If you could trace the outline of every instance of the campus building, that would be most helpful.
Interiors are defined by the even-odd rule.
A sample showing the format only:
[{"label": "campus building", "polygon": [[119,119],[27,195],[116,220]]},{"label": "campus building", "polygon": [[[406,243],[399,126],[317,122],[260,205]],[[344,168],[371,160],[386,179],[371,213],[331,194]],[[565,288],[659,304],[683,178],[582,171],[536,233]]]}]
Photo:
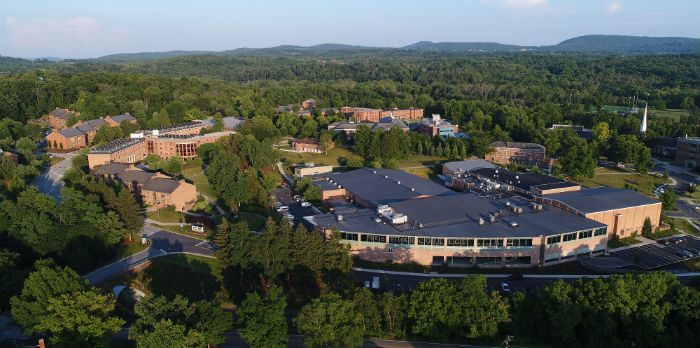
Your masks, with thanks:
[{"label": "campus building", "polygon": [[675,161],[687,167],[691,168],[700,167],[700,137],[689,137],[685,136],[687,137],[677,139],[677,143],[675,153]]},{"label": "campus building", "polygon": [[[301,152],[310,152],[319,153],[323,152],[321,149],[319,140],[313,139],[293,139],[291,144],[294,151]],[[334,143],[330,141],[328,151],[334,147]]]},{"label": "campus building", "polygon": [[451,175],[451,182],[452,187],[459,190],[465,190],[470,189],[480,192],[487,191],[491,188],[498,189],[509,192],[516,192],[528,198],[535,196],[574,191],[581,190],[581,186],[577,184],[551,176],[533,173],[517,173],[501,168],[480,167],[482,168],[475,168],[464,175]]},{"label": "campus building", "polygon": [[[166,160],[176,156],[186,159],[197,157],[197,149],[203,144],[212,143],[222,137],[234,134],[234,130],[227,130],[204,134],[200,134],[201,130],[213,127],[213,123],[206,120],[180,124],[132,133],[130,138],[116,140],[104,145],[96,147],[88,154],[88,159],[90,168],[110,162],[133,163],[143,160],[149,154],[154,154]],[[233,122],[228,122],[234,127]]]},{"label": "campus building", "polygon": [[649,218],[653,228],[659,226],[662,207],[662,203],[634,191],[605,187],[585,188],[575,191],[538,196],[533,199],[537,202],[545,203],[574,213],[607,225],[610,237],[615,236],[622,238],[629,237],[635,234],[641,235],[645,219]]},{"label": "campus building", "polygon": [[550,163],[545,154],[546,148],[541,145],[533,143],[496,141],[488,145],[495,150],[485,155],[485,159],[492,162],[506,164],[514,163],[524,165],[535,165],[546,166]]},{"label": "campus building", "polygon": [[56,109],[50,112],[48,117],[49,119],[50,126],[55,129],[60,130],[66,127],[66,123],[69,116],[74,116],[76,117],[80,115],[80,112],[73,111],[66,109],[62,109],[56,106]]},{"label": "campus building", "polygon": [[403,119],[421,119],[423,116],[423,109],[417,109],[413,108],[405,109],[387,109],[383,110],[360,107],[346,107],[341,107],[340,111],[349,119],[354,118],[359,122],[380,122],[380,118],[389,117],[393,117]]},{"label": "campus building", "polygon": [[313,182],[321,189],[323,198],[331,202],[345,200],[354,204],[354,208],[344,208],[333,213],[314,216],[313,221],[318,232],[328,235],[335,227],[339,230],[343,242],[349,244],[352,252],[364,259],[381,262],[389,261],[403,263],[415,262],[423,265],[440,264],[487,267],[527,267],[553,264],[574,259],[579,255],[602,253],[607,247],[607,228],[605,224],[559,208],[514,197],[507,198],[485,197],[470,193],[462,194],[426,179],[397,170],[364,168],[353,171],[326,175],[326,179]]},{"label": "campus building", "polygon": [[563,130],[570,129],[574,131],[579,137],[586,139],[591,139],[593,134],[591,129],[588,129],[583,126],[577,125],[554,124],[550,127],[545,129],[549,130],[547,131],[558,130]]},{"label": "campus building", "polygon": [[407,132],[409,131],[409,127],[401,120],[395,117],[383,117],[377,122],[362,122],[358,123],[354,122],[333,122],[327,126],[328,131],[334,130],[337,132],[344,132],[349,139],[356,131],[358,127],[362,125],[368,127],[372,132],[380,129],[387,131],[394,127],[399,127],[402,131]]},{"label": "campus building", "polygon": [[130,164],[120,163],[108,163],[100,166],[94,173],[106,181],[117,181],[123,184],[133,192],[139,196],[144,204],[156,209],[164,208],[170,206],[174,206],[177,211],[186,211],[192,208],[196,202],[197,198],[196,187],[182,180],[176,180],[162,174],[144,171]]},{"label": "campus building", "polygon": [[[75,150],[91,145],[98,131],[99,127],[106,125],[112,127],[117,127],[124,121],[132,123],[136,123],[136,119],[128,114],[111,117],[109,116],[102,118],[84,121],[79,121],[71,127],[65,127],[65,120],[57,116],[55,117],[50,116],[50,122],[61,127],[54,127],[54,131],[45,137],[49,148],[61,150]],[[67,115],[70,113],[63,109],[57,109],[51,114],[62,115]]]},{"label": "campus building", "polygon": [[458,126],[446,120],[442,119],[439,114],[433,114],[431,118],[423,118],[420,123],[420,133],[429,135],[430,137],[434,137],[435,135],[439,135],[443,137],[451,137],[456,135],[459,131]]}]

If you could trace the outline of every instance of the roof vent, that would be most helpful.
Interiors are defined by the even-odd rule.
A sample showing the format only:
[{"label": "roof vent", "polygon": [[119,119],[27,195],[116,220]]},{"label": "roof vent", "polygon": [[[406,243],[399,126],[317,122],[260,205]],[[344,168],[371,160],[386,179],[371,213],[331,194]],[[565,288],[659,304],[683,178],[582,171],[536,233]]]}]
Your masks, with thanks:
[{"label": "roof vent", "polygon": [[337,221],[343,221],[343,216],[342,215],[338,215],[337,217]]},{"label": "roof vent", "polygon": [[398,182],[396,183],[400,185],[402,183],[400,181],[396,181]]},{"label": "roof vent", "polygon": [[484,220],[483,217],[480,217],[479,220],[479,225],[483,225],[484,224]]},{"label": "roof vent", "polygon": [[492,223],[496,222],[495,221],[495,216],[492,214],[490,214],[489,217],[489,221]]},{"label": "roof vent", "polygon": [[388,179],[388,176],[386,175],[383,177],[386,179]]},{"label": "roof vent", "polygon": [[510,222],[509,225],[514,228],[518,226],[518,223],[514,221],[512,222]]},{"label": "roof vent", "polygon": [[380,218],[376,218],[374,219],[375,223],[380,223],[382,220]]},{"label": "roof vent", "polygon": [[510,201],[506,201],[505,204],[506,206],[510,206],[511,205]]},{"label": "roof vent", "polygon": [[411,191],[414,192],[416,190],[413,188],[411,188]]},{"label": "roof vent", "polygon": [[376,174],[378,172],[375,170],[373,170],[373,174]]}]

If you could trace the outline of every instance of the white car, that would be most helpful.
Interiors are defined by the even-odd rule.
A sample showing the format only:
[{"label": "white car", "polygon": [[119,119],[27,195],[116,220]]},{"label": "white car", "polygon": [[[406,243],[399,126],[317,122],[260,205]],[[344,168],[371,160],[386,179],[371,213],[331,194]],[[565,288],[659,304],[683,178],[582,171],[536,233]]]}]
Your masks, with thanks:
[{"label": "white car", "polygon": [[501,291],[504,293],[510,293],[511,290],[510,289],[509,284],[504,282],[505,283],[501,283]]},{"label": "white car", "polygon": [[311,205],[311,203],[309,202],[302,202],[301,205],[303,207],[310,207]]}]

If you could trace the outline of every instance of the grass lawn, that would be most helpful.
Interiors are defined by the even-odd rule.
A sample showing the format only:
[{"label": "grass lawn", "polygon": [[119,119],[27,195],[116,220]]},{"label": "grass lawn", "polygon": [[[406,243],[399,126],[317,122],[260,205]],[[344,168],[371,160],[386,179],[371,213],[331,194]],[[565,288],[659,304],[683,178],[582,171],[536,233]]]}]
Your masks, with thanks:
[{"label": "grass lawn", "polygon": [[573,180],[573,178],[568,178],[572,181],[588,187],[592,187],[607,186],[617,188],[625,188],[625,184],[628,184],[635,188],[640,193],[655,198],[653,192],[659,185],[670,183],[670,179],[665,179],[661,176],[657,176],[653,174],[638,174],[618,168],[606,168],[600,167],[595,169],[595,174],[593,178],[583,177],[579,177],[580,181]]},{"label": "grass lawn", "polygon": [[687,111],[686,110],[678,109],[667,109],[663,110],[658,110],[650,111],[649,114],[652,115],[659,117],[671,118],[672,119],[676,122],[680,122],[680,117],[683,116],[688,115]]},{"label": "grass lawn", "polygon": [[610,239],[608,242],[608,248],[612,249],[624,246],[632,245],[637,244],[642,242],[638,240],[634,237],[625,237],[627,238],[616,239],[618,238]]},{"label": "grass lawn", "polygon": [[669,223],[672,227],[672,229],[676,229],[681,230],[686,233],[691,234],[696,236],[700,236],[700,231],[689,223],[689,222],[684,219],[680,218],[674,218],[662,215],[662,221]]},{"label": "grass lawn", "polygon": [[344,148],[335,148],[327,152],[329,154],[304,152],[302,153],[282,152],[281,157],[284,163],[291,165],[301,163],[314,162],[315,164],[319,164],[337,166],[342,166],[346,165],[348,159],[352,158],[356,158],[363,161],[363,158]]},{"label": "grass lawn", "polygon": [[431,175],[434,176],[434,175],[431,168],[413,168],[411,169],[404,169],[402,170],[406,172],[427,179],[431,179]]},{"label": "grass lawn", "polygon": [[66,159],[62,157],[51,157],[50,160],[50,166],[52,166],[61,162]]},{"label": "grass lawn", "polygon": [[191,181],[196,187],[197,191],[215,200],[217,200],[219,197],[218,193],[214,191],[211,187],[205,174],[201,167],[194,167],[190,168],[183,169],[183,176],[187,179]]},{"label": "grass lawn", "polygon": [[399,168],[411,167],[415,167],[428,165],[432,166],[436,163],[440,163],[440,164],[453,161],[442,157],[418,155],[420,156],[413,156],[405,158],[399,160]]},{"label": "grass lawn", "polygon": [[232,302],[226,296],[222,286],[222,274],[223,268],[216,259],[184,254],[177,254],[157,258],[152,260],[149,266],[142,270],[123,274],[100,284],[101,289],[110,290],[114,286],[120,284],[133,286],[149,294],[160,295],[173,298],[178,294],[185,296],[191,301],[210,300],[220,298],[227,308],[232,306]]},{"label": "grass lawn", "polygon": [[149,211],[146,213],[148,218],[154,220],[167,223],[177,223],[181,221],[185,221],[185,217],[182,213],[175,211],[171,211],[167,208],[163,208],[156,211]]},{"label": "grass lawn", "polygon": [[690,198],[694,200],[700,200],[700,188],[696,188],[696,191],[693,193],[692,194],[686,191],[683,196],[683,197],[688,198]]},{"label": "grass lawn", "polygon": [[646,237],[655,240],[675,235],[679,234],[678,233],[677,229],[671,228],[670,229],[663,231],[656,232]]},{"label": "grass lawn", "polygon": [[[256,214],[251,213],[247,212],[238,212],[234,213],[230,213],[223,216],[231,223],[235,223],[243,221],[247,223],[249,229],[256,231],[262,231],[265,225],[266,221],[264,218]],[[220,218],[217,218],[216,223],[219,224],[220,222]]]},{"label": "grass lawn", "polygon": [[184,223],[182,227],[178,226],[172,226],[153,224],[153,227],[161,229],[180,234],[184,235],[198,239],[205,240],[207,235],[196,233],[191,232],[191,225]]}]

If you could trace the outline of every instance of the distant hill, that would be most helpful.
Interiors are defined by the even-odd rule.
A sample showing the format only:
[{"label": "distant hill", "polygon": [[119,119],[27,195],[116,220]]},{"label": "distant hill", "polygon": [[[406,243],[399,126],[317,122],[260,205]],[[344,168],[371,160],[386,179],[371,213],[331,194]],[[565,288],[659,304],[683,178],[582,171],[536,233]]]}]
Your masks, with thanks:
[{"label": "distant hill", "polygon": [[[247,56],[274,57],[293,56],[343,58],[351,56],[369,57],[378,56],[390,57],[419,55],[433,57],[443,55],[469,55],[483,53],[552,52],[567,52],[621,54],[679,54],[700,52],[700,39],[676,37],[651,37],[608,35],[587,35],[569,39],[555,45],[535,46],[527,46],[511,45],[492,42],[438,42],[422,41],[399,48],[358,46],[328,43],[311,46],[284,45],[266,48],[243,48],[221,51],[195,51],[179,50],[159,52],[122,53],[84,60],[89,62],[100,63],[151,61],[183,56],[200,55],[243,57]],[[0,65],[18,65],[20,62],[4,60]],[[48,57],[38,62],[48,62],[61,59]]]},{"label": "distant hill", "polygon": [[548,49],[553,51],[566,52],[594,52],[624,54],[657,54],[680,53],[696,53],[700,51],[700,39],[677,37],[651,37],[608,35],[587,35],[566,40],[554,46],[543,46],[542,49]]},{"label": "distant hill", "polygon": [[502,44],[491,42],[445,42],[435,43],[428,41],[422,41],[399,48],[405,50],[413,50],[425,52],[442,52],[449,53],[472,52],[511,52],[531,50],[535,47]]},{"label": "distant hill", "polygon": [[115,62],[119,61],[123,62],[132,61],[143,61],[164,59],[169,58],[188,55],[215,54],[215,51],[196,51],[176,50],[171,51],[157,52],[124,53],[108,55],[92,59],[87,59],[88,61],[111,62]]}]

